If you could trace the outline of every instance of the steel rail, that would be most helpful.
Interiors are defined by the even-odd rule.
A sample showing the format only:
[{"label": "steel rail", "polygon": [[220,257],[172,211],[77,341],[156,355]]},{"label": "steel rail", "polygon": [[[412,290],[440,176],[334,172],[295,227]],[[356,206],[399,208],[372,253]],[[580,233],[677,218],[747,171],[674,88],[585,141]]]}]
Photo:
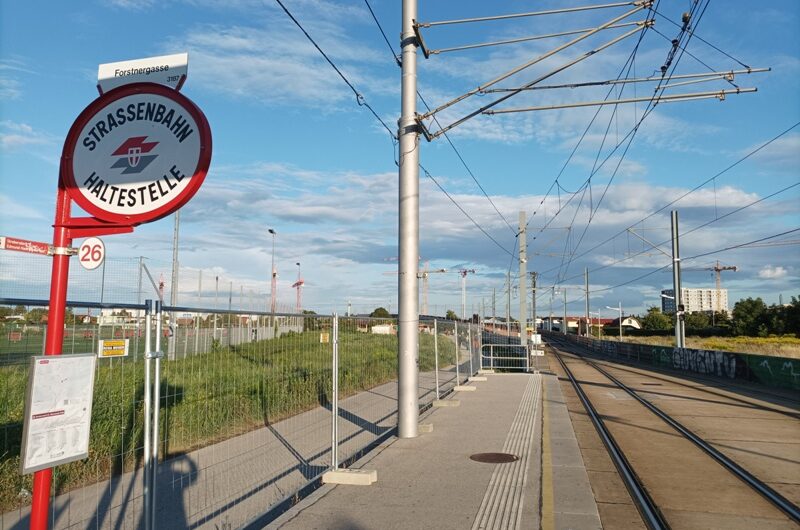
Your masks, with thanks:
[{"label": "steel rail", "polygon": [[[794,405],[781,405],[787,408],[795,408],[800,401],[784,395],[753,388],[712,377],[707,377],[697,373],[677,373],[673,370],[667,370],[655,372],[652,366],[640,367],[640,362],[632,359],[619,358],[615,359],[601,352],[595,351],[583,344],[579,343],[567,342],[572,348],[586,352],[586,355],[595,358],[599,354],[608,362],[614,362],[616,369],[636,375],[644,375],[648,377],[730,400],[743,404],[754,406],[759,409],[783,415],[800,420],[800,414],[754,403],[745,399],[728,395],[724,393],[692,385],[687,382],[675,381],[676,377],[694,383],[714,382],[722,385],[719,389],[731,392],[741,390],[793,404]],[[637,368],[650,372],[645,375],[633,370]]]},{"label": "steel rail", "polygon": [[621,450],[612,435],[566,364],[561,358],[560,354],[554,350],[557,359],[567,375],[600,437],[607,449],[610,456],[647,527],[652,530],[670,529],[669,525]]},{"label": "steel rail", "polygon": [[[784,497],[764,482],[757,478],[748,471],[660,409],[592,361],[585,358],[580,354],[572,353],[577,357],[587,363],[665,422],[697,446],[717,462],[783,512],[796,523],[800,524],[800,508]],[[558,353],[556,355],[566,370],[566,366]]]}]

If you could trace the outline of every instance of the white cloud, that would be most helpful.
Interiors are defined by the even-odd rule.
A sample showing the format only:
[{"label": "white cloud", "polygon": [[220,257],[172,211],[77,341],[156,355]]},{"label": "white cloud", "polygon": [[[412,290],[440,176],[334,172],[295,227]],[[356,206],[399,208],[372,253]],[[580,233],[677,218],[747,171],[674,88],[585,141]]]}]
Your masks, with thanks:
[{"label": "white cloud", "polygon": [[15,75],[21,73],[27,73],[29,74],[34,73],[28,69],[23,61],[16,59],[4,59],[0,61],[0,99],[9,100],[15,100],[21,98],[23,94],[22,85]]},{"label": "white cloud", "polygon": [[14,122],[9,120],[4,120],[0,122],[0,149],[9,150],[26,146],[51,144],[54,140],[52,136],[46,133],[34,130],[31,126],[25,123]]},{"label": "white cloud", "polygon": [[788,272],[787,269],[782,266],[778,266],[766,265],[758,272],[758,277],[764,279],[770,280],[781,279],[787,276]]},{"label": "white cloud", "polygon": [[[193,81],[210,90],[233,97],[250,99],[272,106],[288,104],[330,110],[332,105],[345,102],[349,105],[355,98],[353,93],[303,34],[282,11],[271,8],[261,10],[257,26],[209,24],[193,26],[186,36],[169,41],[167,48],[189,51],[193,65]],[[360,10],[312,0],[293,7],[293,11],[309,33],[336,65],[367,99],[374,94],[394,95],[396,82],[371,73],[371,67],[378,64],[386,65],[386,54],[367,46],[353,38],[349,26],[360,21]],[[355,15],[343,22],[344,12]]]},{"label": "white cloud", "polygon": [[[800,166],[800,133],[788,133],[788,134],[774,141],[762,149],[752,157],[753,160],[765,165],[774,169],[781,169],[796,172]],[[740,155],[743,156],[761,146],[763,142],[741,150]]]},{"label": "white cloud", "polygon": [[142,11],[147,9],[151,7],[155,4],[155,0],[109,0],[108,4],[118,8],[134,11]]},{"label": "white cloud", "polygon": [[12,219],[21,220],[19,219],[34,220],[38,220],[45,219],[45,216],[40,212],[32,208],[19,203],[19,200],[14,199],[4,194],[0,194],[0,209],[3,213],[3,218],[7,221]]}]

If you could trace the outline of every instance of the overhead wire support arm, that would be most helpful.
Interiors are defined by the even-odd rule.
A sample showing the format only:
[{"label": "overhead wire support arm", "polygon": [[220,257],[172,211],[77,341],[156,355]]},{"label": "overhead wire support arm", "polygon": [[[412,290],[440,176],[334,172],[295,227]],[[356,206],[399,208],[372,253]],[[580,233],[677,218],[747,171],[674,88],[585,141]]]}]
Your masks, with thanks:
[{"label": "overhead wire support arm", "polygon": [[418,27],[425,28],[446,25],[513,19],[518,18],[576,12],[609,8],[621,7],[635,5],[642,5],[649,2],[638,0],[636,1],[622,2],[557,9],[533,12],[518,13],[512,14],[470,18],[430,22],[417,24]]},{"label": "overhead wire support arm", "polygon": [[[642,26],[625,33],[598,47],[585,53],[526,84],[522,88],[532,86],[564,70],[641,31],[652,24],[652,20],[642,21]],[[418,121],[428,142],[445,133],[451,129],[478,115],[521,92],[521,89],[507,94],[483,106],[433,133],[428,132],[422,120],[431,115],[431,113],[417,117]],[[525,66],[519,68],[488,84],[484,85],[459,99],[464,98],[474,94],[492,84],[501,80],[548,56],[552,55],[556,51],[551,51]],[[443,107],[450,106],[451,102]],[[566,47],[569,43],[560,48]],[[578,39],[586,38],[583,36]]]},{"label": "overhead wire support arm", "polygon": [[[488,47],[547,39],[584,33],[591,31],[595,28],[584,28],[575,30],[524,37],[476,44],[430,50],[429,54],[431,55]],[[640,22],[630,22],[610,26],[604,29],[614,29],[628,27],[640,24]]]},{"label": "overhead wire support arm", "polygon": [[556,105],[540,106],[494,110],[484,110],[483,114],[490,115],[538,111],[595,106],[612,105],[641,102],[651,102],[655,105],[664,102],[690,101],[704,99],[717,99],[724,101],[727,95],[757,92],[757,88],[750,88],[728,89],[712,91],[681,94],[673,94],[654,97],[628,98],[623,99],[583,102],[572,103]]},{"label": "overhead wire support arm", "polygon": [[[658,82],[664,81],[661,75],[640,78],[614,79],[576,83],[561,84],[555,85],[539,85],[528,87],[518,87],[489,89],[481,92],[485,94],[494,93],[501,93],[519,91],[527,91],[570,88],[570,89],[586,87],[615,85],[620,84]],[[744,75],[755,73],[769,72],[772,70],[769,66],[765,68],[752,68],[737,70],[726,70],[700,73],[684,74],[670,76],[672,80],[689,79],[714,80],[719,79],[732,80],[738,75]],[[661,88],[680,86],[676,83],[677,84],[667,85]]]},{"label": "overhead wire support arm", "polygon": [[[608,27],[625,19],[648,7],[652,4],[652,0],[648,0],[644,5],[635,8],[597,27],[592,30],[573,39],[523,64],[468,92],[451,100],[424,114],[419,117],[420,121],[426,119],[441,111],[502,81],[578,43],[586,39]],[[536,82],[532,82],[525,86],[532,86]],[[641,24],[645,25],[650,21],[646,21]],[[636,28],[635,33],[641,28]]]},{"label": "overhead wire support arm", "polygon": [[644,237],[638,234],[631,228],[627,228],[626,231],[631,234],[638,238],[649,245],[654,249],[657,250],[672,260],[672,255],[665,250],[661,249],[659,245],[653,243]]}]

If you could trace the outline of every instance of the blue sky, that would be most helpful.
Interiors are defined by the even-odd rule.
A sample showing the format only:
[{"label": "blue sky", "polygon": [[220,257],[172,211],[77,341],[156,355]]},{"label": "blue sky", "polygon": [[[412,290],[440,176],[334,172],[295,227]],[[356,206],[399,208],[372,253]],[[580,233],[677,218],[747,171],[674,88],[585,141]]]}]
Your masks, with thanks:
[{"label": "blue sky", "polygon": [[[214,133],[213,165],[204,186],[182,212],[180,302],[193,303],[199,270],[261,300],[267,293],[271,240],[266,227],[275,228],[280,302],[291,305],[298,260],[307,284],[304,305],[319,311],[344,310],[349,299],[357,312],[397,304],[393,257],[397,255],[397,174],[393,144],[387,133],[273,1],[181,1],[121,0],[100,2],[3,2],[0,13],[0,234],[49,241],[61,146],[72,121],[94,98],[98,63],[188,51],[189,75],[183,92],[203,109]],[[601,202],[621,150],[591,179],[592,206],[599,207],[579,246],[575,246],[589,218],[589,193],[579,193],[553,220],[552,216],[587,179],[600,149],[601,162],[639,119],[646,104],[602,110],[551,193],[544,198],[596,110],[589,108],[478,117],[453,130],[449,136],[502,215],[514,226],[522,209],[532,218],[528,232],[529,268],[542,273],[541,285],[567,285],[570,300],[579,296],[583,267],[591,268],[592,310],[622,301],[627,313],[658,303],[658,291],[671,285],[671,275],[660,272],[613,289],[668,263],[656,250],[619,262],[645,249],[643,241],[623,231],[629,226],[655,244],[669,239],[669,209],[638,222],[800,121],[800,4],[793,0],[776,1],[754,10],[752,1],[710,2],[696,29],[701,37],[750,67],[771,67],[773,72],[736,77],[736,84],[759,92],[712,100],[659,105],[643,122]],[[797,186],[756,204],[761,198],[800,182],[800,126],[678,203],[683,232],[755,203],[682,238],[682,255],[692,256],[799,228]],[[468,279],[470,306],[501,290],[515,245],[515,235],[475,184],[445,139],[421,143],[421,161],[461,206],[501,245],[489,241],[424,174],[421,178],[421,257],[435,268],[474,268],[479,272]],[[399,71],[364,2],[286,1],[286,5],[392,129],[399,115]],[[428,104],[439,105],[567,40],[563,38],[419,58],[419,89]],[[747,247],[686,262],[686,269],[703,269],[717,259],[741,269],[723,277],[732,299],[760,295],[770,303],[799,292],[800,258],[797,245]],[[618,9],[425,29],[428,46],[438,48],[596,26],[626,10]],[[169,277],[173,220],[168,218],[137,228],[133,235],[105,237],[110,264],[147,256],[155,272]],[[616,79],[638,39],[635,35],[545,82],[555,84]],[[42,260],[4,254],[0,280],[7,295],[45,296]],[[527,2],[422,2],[419,20],[430,21],[530,11]],[[603,99],[608,87],[538,91],[515,96],[505,106],[512,107]],[[498,85],[517,86],[631,28],[605,32]],[[671,44],[649,29],[635,57],[636,76],[649,76],[663,64]],[[437,312],[460,307],[460,284],[457,274],[431,276],[430,304]],[[370,3],[395,49],[400,27],[400,2],[376,1]],[[694,38],[687,51],[718,71],[741,68],[737,62]],[[679,31],[674,25],[690,2],[660,2],[655,29],[672,39]],[[439,115],[444,124],[490,100],[477,95]],[[713,286],[712,272],[686,270],[684,286]],[[676,74],[704,72],[706,67],[685,53],[677,64]],[[674,93],[732,87],[717,81],[676,88]],[[536,9],[585,5],[588,1],[537,2]],[[636,86],[636,96],[652,94],[652,84]],[[561,266],[564,251],[574,256],[567,269]],[[120,271],[111,283],[131,280]],[[630,85],[620,96],[633,97]]]}]

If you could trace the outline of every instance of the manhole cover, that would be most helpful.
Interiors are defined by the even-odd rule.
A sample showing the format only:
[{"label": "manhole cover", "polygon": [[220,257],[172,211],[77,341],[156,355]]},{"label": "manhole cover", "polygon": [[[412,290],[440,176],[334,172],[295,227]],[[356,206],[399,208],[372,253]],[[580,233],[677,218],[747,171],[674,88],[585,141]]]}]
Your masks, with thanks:
[{"label": "manhole cover", "polygon": [[484,463],[508,463],[513,462],[518,460],[518,457],[516,455],[505,453],[480,453],[469,456],[469,458],[474,461]]}]

